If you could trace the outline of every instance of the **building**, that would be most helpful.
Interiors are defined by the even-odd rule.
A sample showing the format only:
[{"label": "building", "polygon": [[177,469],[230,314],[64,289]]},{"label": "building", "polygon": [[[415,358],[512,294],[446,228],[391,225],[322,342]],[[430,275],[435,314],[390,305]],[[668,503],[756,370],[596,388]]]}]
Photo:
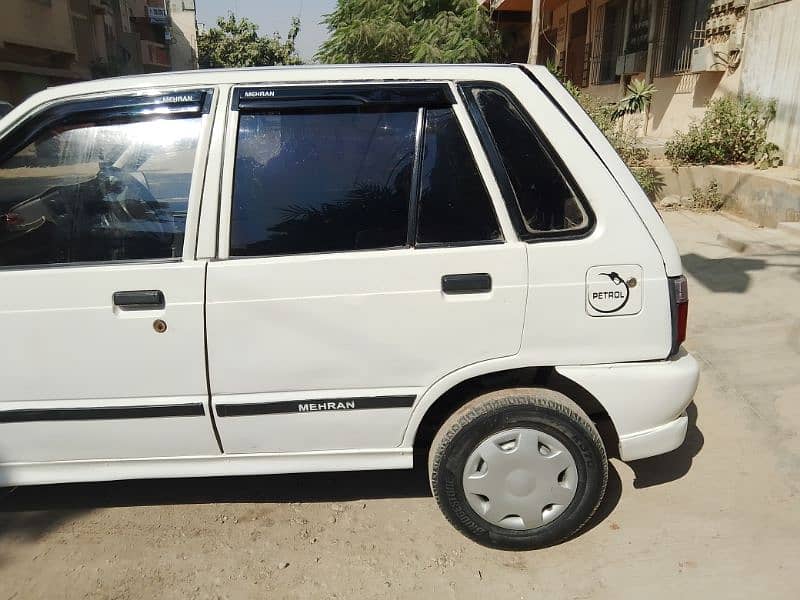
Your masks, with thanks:
[{"label": "building", "polygon": [[173,70],[189,70],[198,68],[197,57],[197,26],[194,0],[126,0],[131,6],[131,22],[141,41],[141,53],[143,68],[145,73]]},{"label": "building", "polygon": [[[693,117],[700,117],[708,100],[716,94],[738,91],[742,37],[741,28],[747,1],[737,0],[494,0],[493,16],[510,43],[511,60],[527,59],[531,27],[531,7],[539,8],[539,32],[536,56],[537,63],[555,65],[573,82],[595,95],[617,100],[624,92],[626,83],[635,78],[652,81],[658,90],[647,117],[646,134],[655,137],[668,137]],[[695,50],[704,46],[720,50],[718,55],[710,54],[702,64]]]},{"label": "building", "polygon": [[[592,94],[614,100],[624,95],[626,84],[635,78],[652,82],[657,90],[644,125],[644,132],[650,137],[667,138],[692,120],[701,118],[709,100],[723,94],[750,93],[778,100],[778,114],[769,134],[783,150],[788,164],[800,165],[800,111],[796,99],[800,94],[800,43],[794,33],[800,26],[800,0],[478,0],[489,7],[501,31],[510,60],[555,65],[573,82]],[[530,52],[532,21],[539,31],[535,52]]]},{"label": "building", "polygon": [[[76,51],[73,67],[80,79],[139,73],[143,72],[138,45],[138,39],[132,28],[129,10],[129,0],[116,0],[112,2],[101,2],[97,0],[69,0],[72,32],[75,41]],[[39,41],[35,38],[31,38],[29,43],[34,44]],[[58,0],[53,0],[51,4],[55,6]]]},{"label": "building", "polygon": [[28,96],[48,86],[100,77],[171,70],[197,69],[197,44],[194,0],[4,0],[4,17],[0,22],[0,99],[16,105]]},{"label": "building", "polygon": [[7,0],[4,4],[4,18],[0,20],[0,99],[16,103],[32,93],[48,85],[67,82],[90,77],[88,63],[80,66],[76,63],[78,49],[72,27],[72,13],[69,0],[55,0],[51,2],[42,2],[27,0]]},{"label": "building", "polygon": [[776,117],[769,130],[770,139],[781,148],[785,164],[800,168],[800,35],[800,0],[751,0],[744,51],[741,79],[741,92],[775,99],[777,103]]},{"label": "building", "polygon": [[169,0],[169,13],[172,25],[170,42],[171,66],[172,70],[192,70],[198,68],[197,40],[198,30],[195,0]]}]

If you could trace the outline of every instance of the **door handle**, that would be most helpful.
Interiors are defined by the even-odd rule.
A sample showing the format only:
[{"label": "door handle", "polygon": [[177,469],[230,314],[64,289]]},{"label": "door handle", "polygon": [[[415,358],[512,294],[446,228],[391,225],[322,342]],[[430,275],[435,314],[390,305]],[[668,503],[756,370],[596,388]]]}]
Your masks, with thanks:
[{"label": "door handle", "polygon": [[163,292],[159,290],[133,290],[131,291],[118,291],[113,294],[113,301],[114,305],[124,310],[157,310],[165,308],[165,298]]},{"label": "door handle", "polygon": [[487,273],[471,273],[469,274],[450,274],[442,276],[441,282],[442,290],[445,294],[487,293],[491,291],[492,287],[491,275]]}]

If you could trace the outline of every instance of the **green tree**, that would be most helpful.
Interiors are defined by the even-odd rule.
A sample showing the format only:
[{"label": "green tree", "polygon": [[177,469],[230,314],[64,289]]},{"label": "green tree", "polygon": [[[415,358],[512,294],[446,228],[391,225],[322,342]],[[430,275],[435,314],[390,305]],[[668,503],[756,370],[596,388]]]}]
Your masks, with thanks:
[{"label": "green tree", "polygon": [[490,18],[489,11],[475,0],[338,0],[337,8],[323,19],[331,34],[315,57],[325,63],[387,63],[406,62],[461,63],[499,61],[500,57],[500,35]]},{"label": "green tree", "polygon": [[299,19],[293,18],[285,42],[277,32],[271,37],[259,35],[259,26],[246,18],[237,19],[233,13],[228,13],[227,17],[218,18],[216,26],[198,36],[198,52],[199,64],[201,68],[239,67],[301,64],[301,61],[296,50],[295,41],[300,29]]}]

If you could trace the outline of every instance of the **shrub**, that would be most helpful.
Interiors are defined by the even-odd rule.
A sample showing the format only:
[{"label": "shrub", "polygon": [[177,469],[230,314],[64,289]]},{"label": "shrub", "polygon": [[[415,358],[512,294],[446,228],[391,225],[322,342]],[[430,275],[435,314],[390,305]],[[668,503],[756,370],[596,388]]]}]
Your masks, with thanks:
[{"label": "shrub", "polygon": [[648,163],[649,157],[649,152],[641,143],[637,135],[638,123],[634,120],[623,121],[618,119],[618,112],[619,108],[617,103],[611,103],[583,92],[575,86],[569,85],[568,89],[607,138],[612,146],[629,168],[639,184],[647,195],[652,199],[664,186],[662,177],[653,166]]},{"label": "shrub", "polygon": [[641,166],[633,166],[629,167],[632,173],[640,186],[650,199],[654,200],[664,187],[665,183],[662,175],[652,165],[646,164]]},{"label": "shrub", "polygon": [[652,86],[640,85],[629,88],[630,94],[620,102],[612,102],[587,94],[565,77],[555,64],[548,62],[547,67],[560,81],[565,88],[579,103],[609,141],[612,146],[629,168],[639,184],[651,200],[664,186],[663,179],[653,166],[648,164],[649,152],[640,142],[637,134],[638,124],[630,119],[627,123],[619,117],[637,112],[630,107],[638,102],[643,105],[649,102],[655,90]]},{"label": "shrub", "polygon": [[614,119],[622,118],[628,114],[637,114],[643,112],[650,104],[654,95],[657,90],[652,83],[648,84],[643,80],[639,79],[635,79],[627,86],[628,94],[618,101],[613,114]]},{"label": "shrub", "polygon": [[718,182],[713,178],[706,187],[694,187],[691,193],[691,206],[695,209],[702,210],[719,211],[725,205],[725,199],[720,195]]},{"label": "shrub", "polygon": [[759,169],[780,165],[779,148],[774,144],[767,141],[767,126],[775,118],[776,106],[774,100],[766,101],[747,96],[739,97],[729,96],[719,98],[711,101],[702,120],[689,126],[687,131],[678,133],[665,144],[665,155],[675,167],[685,164],[715,164],[754,163]]}]

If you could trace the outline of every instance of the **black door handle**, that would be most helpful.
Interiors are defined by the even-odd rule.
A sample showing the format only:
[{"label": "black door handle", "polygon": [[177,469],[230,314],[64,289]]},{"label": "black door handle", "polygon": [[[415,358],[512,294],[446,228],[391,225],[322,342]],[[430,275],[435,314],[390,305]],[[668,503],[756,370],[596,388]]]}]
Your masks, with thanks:
[{"label": "black door handle", "polygon": [[492,287],[492,282],[490,274],[486,273],[472,273],[468,274],[450,274],[442,276],[441,283],[443,292],[447,294],[486,293],[491,291]]},{"label": "black door handle", "polygon": [[113,294],[113,304],[125,310],[156,310],[165,308],[165,298],[163,292],[159,290],[134,290],[132,291],[118,291]]}]

